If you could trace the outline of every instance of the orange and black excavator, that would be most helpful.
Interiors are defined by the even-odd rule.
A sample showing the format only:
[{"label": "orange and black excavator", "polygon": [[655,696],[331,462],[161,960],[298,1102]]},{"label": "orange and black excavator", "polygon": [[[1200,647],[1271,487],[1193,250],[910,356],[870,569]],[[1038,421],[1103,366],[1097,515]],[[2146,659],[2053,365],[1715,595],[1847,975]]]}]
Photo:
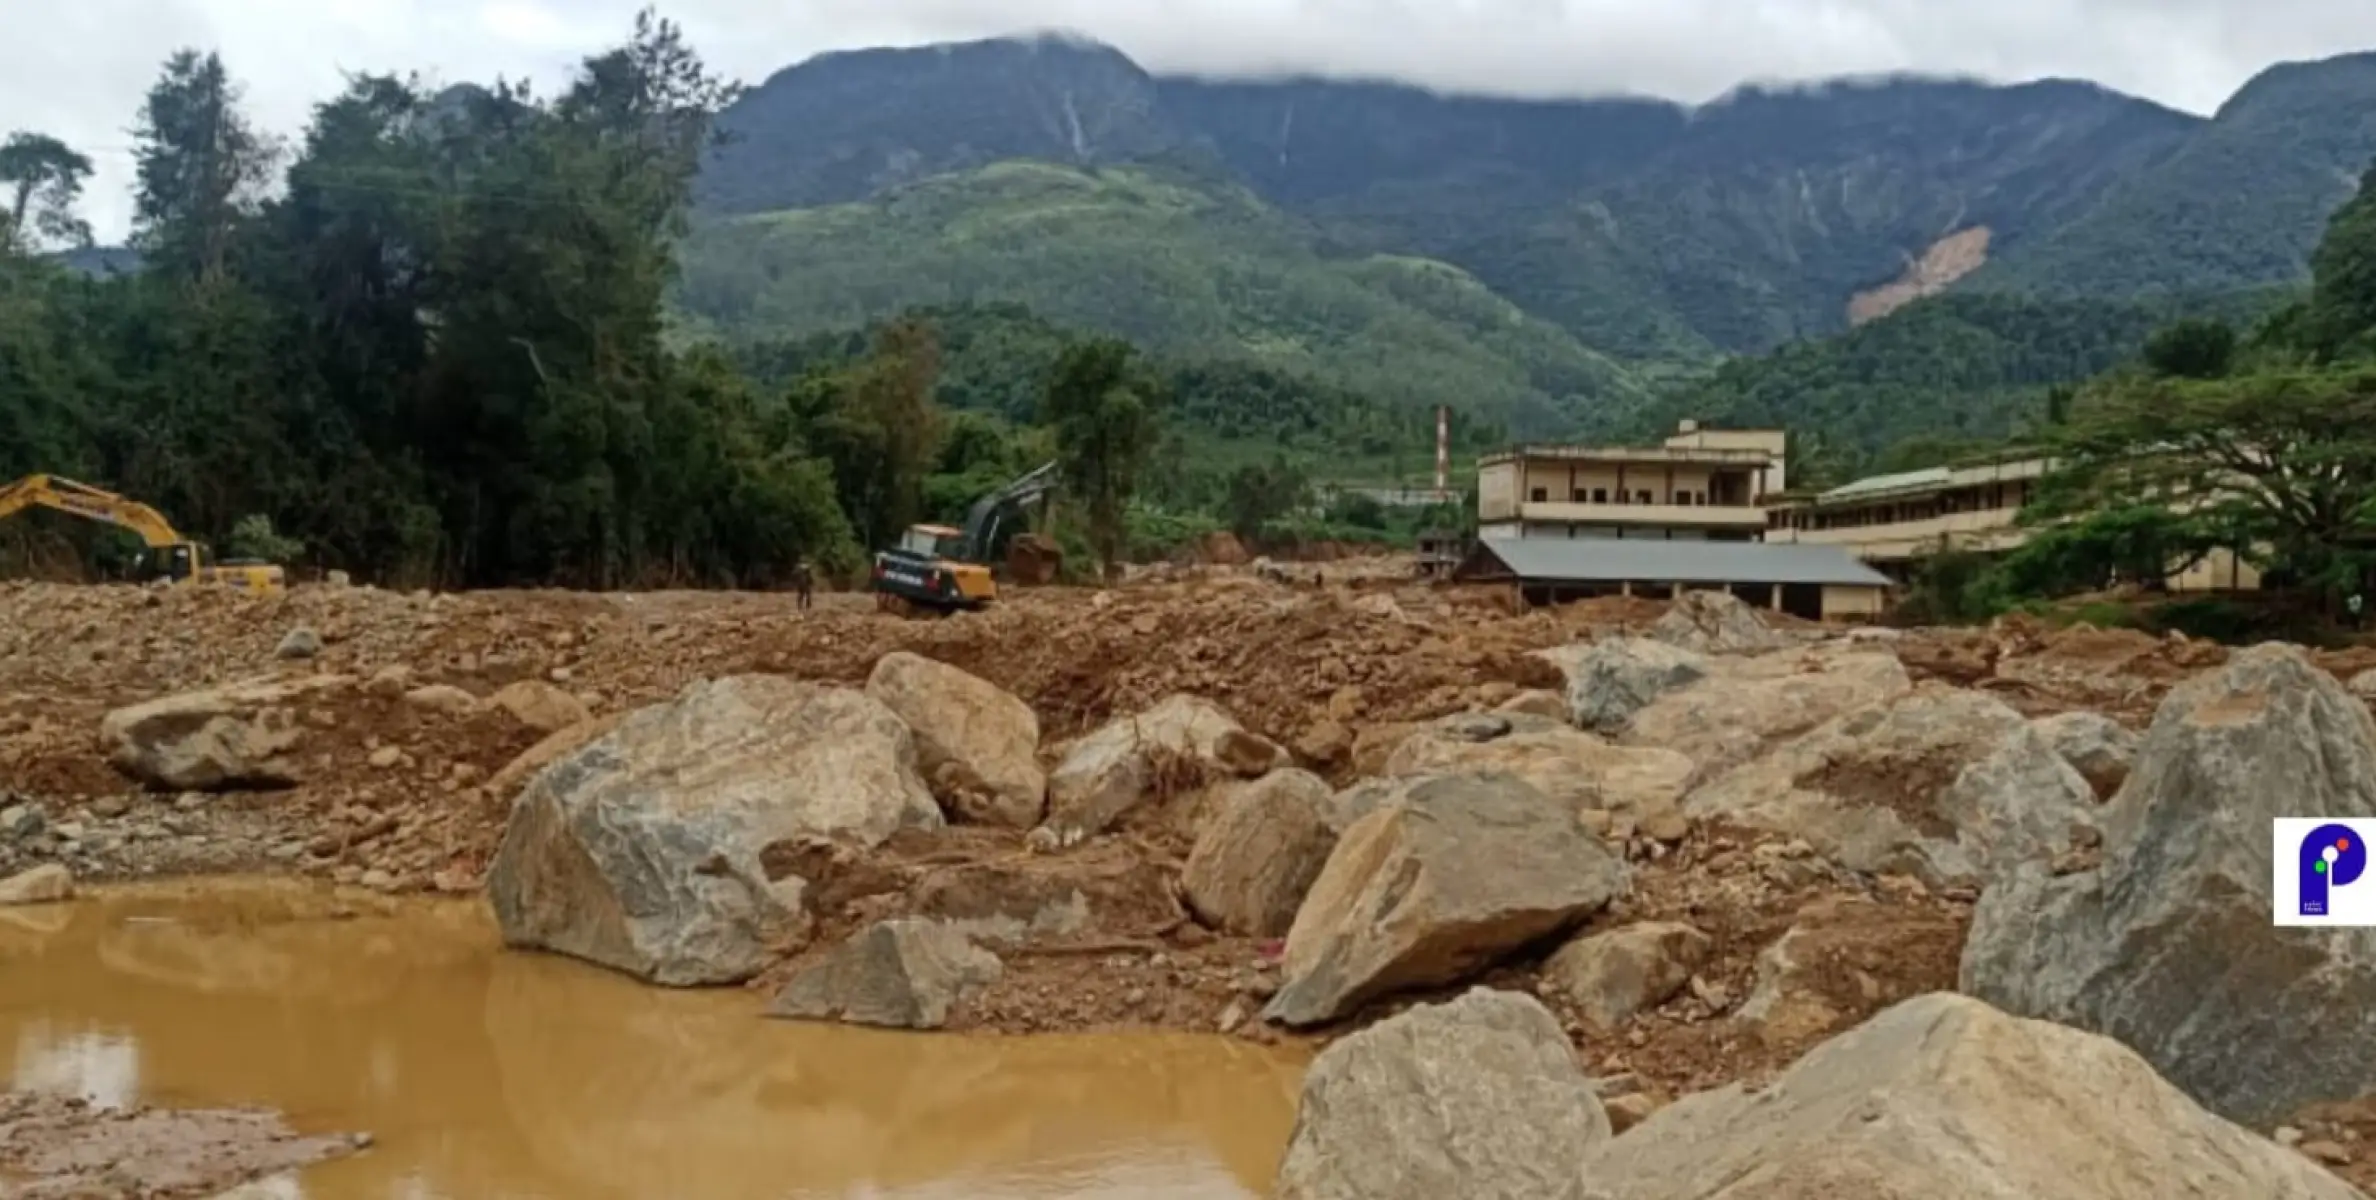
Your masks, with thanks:
[{"label": "orange and black excavator", "polygon": [[36,474],[0,487],[0,520],[28,508],[43,507],[126,529],[141,538],[148,550],[141,559],[145,575],[181,583],[221,585],[259,594],[278,593],[286,587],[283,567],[250,559],[214,563],[205,547],[180,535],[163,515],[151,507],[93,486],[50,475]]},{"label": "orange and black excavator", "polygon": [[1051,462],[1016,479],[972,505],[964,529],[925,523],[908,528],[899,545],[877,552],[869,581],[880,609],[908,615],[938,615],[983,609],[996,601],[998,592],[990,564],[1006,537],[1011,537],[1033,503],[1043,502],[1060,484],[1057,464]]}]

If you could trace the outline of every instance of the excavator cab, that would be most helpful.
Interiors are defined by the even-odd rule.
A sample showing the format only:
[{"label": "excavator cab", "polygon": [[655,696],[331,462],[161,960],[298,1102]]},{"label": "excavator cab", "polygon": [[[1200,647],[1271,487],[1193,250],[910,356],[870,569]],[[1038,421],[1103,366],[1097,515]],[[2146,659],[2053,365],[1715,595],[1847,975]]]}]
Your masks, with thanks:
[{"label": "excavator cab", "polygon": [[952,527],[937,525],[915,525],[906,530],[900,543],[900,549],[908,554],[927,559],[943,560],[962,557],[963,536],[961,531]]},{"label": "excavator cab", "polygon": [[970,541],[963,531],[948,526],[919,524],[905,531],[898,546],[877,555],[870,580],[880,609],[909,608],[941,613],[982,608],[995,599],[996,587],[987,565],[971,562]]},{"label": "excavator cab", "polygon": [[162,547],[142,554],[135,563],[144,579],[169,581],[177,583],[190,581],[197,575],[202,558],[199,548],[192,543],[180,543]]}]

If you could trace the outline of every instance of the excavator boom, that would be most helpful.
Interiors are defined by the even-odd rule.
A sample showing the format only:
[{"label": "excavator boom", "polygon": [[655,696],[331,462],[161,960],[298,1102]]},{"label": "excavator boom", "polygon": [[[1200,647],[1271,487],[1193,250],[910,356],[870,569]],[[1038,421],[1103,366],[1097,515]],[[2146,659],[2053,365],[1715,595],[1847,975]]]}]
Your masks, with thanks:
[{"label": "excavator boom", "polygon": [[187,543],[165,518],[154,508],[90,485],[52,475],[34,474],[0,489],[0,519],[29,507],[46,507],[127,529],[141,538],[153,550]]},{"label": "excavator boom", "polygon": [[209,564],[202,548],[182,536],[156,508],[90,485],[48,474],[34,474],[0,488],[0,520],[32,507],[48,508],[131,531],[158,558],[154,566],[172,580],[225,584],[252,592],[278,592],[286,583],[282,567],[263,563]]}]

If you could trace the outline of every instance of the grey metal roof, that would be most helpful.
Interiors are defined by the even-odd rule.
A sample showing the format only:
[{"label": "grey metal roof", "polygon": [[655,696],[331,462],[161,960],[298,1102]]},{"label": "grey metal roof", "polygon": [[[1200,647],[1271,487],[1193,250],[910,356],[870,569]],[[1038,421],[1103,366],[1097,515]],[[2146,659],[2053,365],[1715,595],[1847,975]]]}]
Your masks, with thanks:
[{"label": "grey metal roof", "polygon": [[1572,582],[1821,584],[1839,586],[1890,586],[1890,580],[1836,546],[1681,540],[1522,537],[1513,539],[1483,539],[1474,545],[1466,568],[1488,554],[1522,580]]}]

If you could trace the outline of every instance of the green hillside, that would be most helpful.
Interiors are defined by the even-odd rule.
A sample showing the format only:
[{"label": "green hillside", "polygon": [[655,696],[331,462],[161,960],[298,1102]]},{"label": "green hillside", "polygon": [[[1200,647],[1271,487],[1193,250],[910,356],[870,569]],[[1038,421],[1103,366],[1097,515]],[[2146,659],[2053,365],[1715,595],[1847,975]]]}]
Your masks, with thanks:
[{"label": "green hillside", "polygon": [[2249,82],[2215,116],[2167,157],[2129,176],[2096,207],[2044,239],[2017,249],[1970,280],[1973,287],[2070,296],[2126,296],[2221,290],[2302,281],[2328,216],[2353,193],[2362,170],[2376,157],[2376,53],[2274,67]]},{"label": "green hillside", "polygon": [[1786,427],[1821,449],[1835,469],[1848,471],[1918,465],[1905,459],[1957,443],[1998,441],[2020,432],[2042,418],[2049,387],[2078,383],[2134,357],[2154,330],[2181,316],[2210,316],[2243,325],[2274,308],[2289,294],[2283,289],[2148,301],[2063,300],[1982,294],[1944,296],[1922,301],[1842,336],[1787,347],[1769,356],[1733,360],[1704,379],[1665,393],[1646,410],[1645,431],[1684,416],[1724,425]]},{"label": "green hillside", "polygon": [[1308,372],[1390,403],[1422,407],[1444,402],[1530,430],[1606,424],[1639,406],[1646,390],[1632,372],[1549,323],[1530,316],[1454,266],[1409,255],[1324,255],[1314,227],[1265,203],[1247,189],[1182,170],[1153,167],[1081,168],[1018,160],[919,182],[864,202],[705,221],[687,245],[679,305],[703,328],[735,339],[851,327],[917,306],[1015,302],[1059,324],[1116,334],[1166,352]]}]

